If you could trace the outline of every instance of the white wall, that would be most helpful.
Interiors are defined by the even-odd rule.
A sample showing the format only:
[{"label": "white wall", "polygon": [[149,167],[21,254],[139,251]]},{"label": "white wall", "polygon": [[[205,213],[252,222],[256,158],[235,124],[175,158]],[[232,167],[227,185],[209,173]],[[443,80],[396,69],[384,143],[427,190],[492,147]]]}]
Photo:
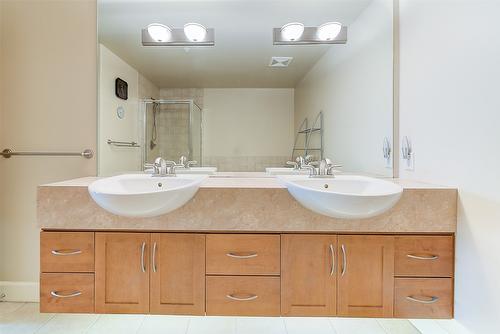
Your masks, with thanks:
[{"label": "white wall", "polygon": [[455,318],[473,333],[500,333],[500,290],[498,281],[500,277],[500,178],[498,173],[500,164],[500,42],[498,35],[500,28],[500,2],[493,0],[400,0],[401,49],[400,96],[400,133],[411,137],[415,152],[415,171],[408,171],[401,167],[401,177],[459,186],[459,216],[456,246]]},{"label": "white wall", "polygon": [[364,172],[392,176],[391,164],[386,162],[382,154],[382,146],[384,137],[392,138],[393,88],[392,0],[374,0],[348,28],[348,42],[344,45],[335,45],[321,58],[295,88],[295,128],[298,129],[306,116],[311,123],[321,109],[324,114],[324,125],[325,131],[324,140],[325,156],[330,158],[343,165],[345,171],[356,172]]},{"label": "white wall", "polygon": [[[105,46],[100,43],[99,48],[99,116],[98,171],[99,175],[111,175],[125,171],[136,171],[141,169],[141,148],[118,147],[107,144],[108,139],[127,142],[132,141],[139,142],[139,94],[138,90],[139,84],[139,72],[132,67],[115,54]],[[128,100],[119,99],[115,94],[115,82],[116,78],[120,78],[124,80],[128,83]],[[119,106],[125,108],[125,117],[122,119],[118,118],[116,111]]]},{"label": "white wall", "polygon": [[[0,137],[1,149],[8,147],[18,150],[51,151],[80,151],[87,148],[95,150],[96,146],[96,1],[1,1],[0,30],[4,32],[0,39],[0,80],[3,84],[0,94],[0,109],[2,113],[0,124]],[[13,157],[9,159],[0,158],[0,224],[2,228],[0,236],[0,293],[7,290],[7,299],[14,299],[29,290],[36,299],[36,285],[39,273],[39,230],[36,223],[36,188],[38,184],[96,174],[96,159],[89,160],[79,157]],[[12,285],[8,282],[23,283],[20,285]]]},{"label": "white wall", "polygon": [[225,89],[204,89],[203,123],[204,121],[203,156],[289,156],[293,145],[294,95],[294,89],[281,89],[247,88]]}]

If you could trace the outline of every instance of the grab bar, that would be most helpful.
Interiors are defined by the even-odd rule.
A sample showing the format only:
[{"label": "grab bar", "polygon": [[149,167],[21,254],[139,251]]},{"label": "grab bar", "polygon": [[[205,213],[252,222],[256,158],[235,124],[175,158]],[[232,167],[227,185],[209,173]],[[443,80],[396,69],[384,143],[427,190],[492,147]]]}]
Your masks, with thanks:
[{"label": "grab bar", "polygon": [[115,141],[108,139],[107,142],[110,145],[121,147],[139,147],[141,146],[137,143],[133,141],[129,142],[121,141]]},{"label": "grab bar", "polygon": [[82,152],[17,152],[13,151],[10,149],[4,149],[0,154],[1,155],[5,158],[9,158],[12,156],[80,156],[89,159],[93,157],[94,156],[94,152],[90,149],[86,149]]}]

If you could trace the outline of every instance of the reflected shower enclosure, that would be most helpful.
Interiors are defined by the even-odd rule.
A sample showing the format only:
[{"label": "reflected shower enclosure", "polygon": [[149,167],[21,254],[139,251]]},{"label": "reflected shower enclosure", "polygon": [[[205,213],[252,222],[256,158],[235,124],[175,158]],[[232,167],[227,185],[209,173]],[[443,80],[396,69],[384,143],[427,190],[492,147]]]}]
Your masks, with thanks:
[{"label": "reflected shower enclosure", "polygon": [[194,160],[198,162],[198,166],[202,166],[202,109],[192,100],[170,100],[166,99],[158,100],[148,99],[141,102],[141,110],[143,129],[142,134],[143,152],[142,156],[143,163],[152,163],[158,157],[177,162],[181,156],[186,156],[190,160]]}]

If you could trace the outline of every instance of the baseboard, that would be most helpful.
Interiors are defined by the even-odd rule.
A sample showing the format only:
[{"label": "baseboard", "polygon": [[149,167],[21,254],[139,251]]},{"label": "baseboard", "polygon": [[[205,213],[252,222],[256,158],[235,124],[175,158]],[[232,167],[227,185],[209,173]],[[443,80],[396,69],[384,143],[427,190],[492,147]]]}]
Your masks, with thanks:
[{"label": "baseboard", "polygon": [[0,299],[1,301],[20,302],[39,302],[39,284],[40,283],[36,282],[0,281],[0,296],[5,295],[4,297]]}]

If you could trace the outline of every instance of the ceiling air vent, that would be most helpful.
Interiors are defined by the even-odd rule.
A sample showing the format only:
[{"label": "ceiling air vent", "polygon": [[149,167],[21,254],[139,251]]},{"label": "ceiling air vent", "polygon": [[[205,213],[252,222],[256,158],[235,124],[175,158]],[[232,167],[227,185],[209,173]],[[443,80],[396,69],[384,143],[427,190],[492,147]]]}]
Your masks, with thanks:
[{"label": "ceiling air vent", "polygon": [[270,64],[269,62],[269,67],[288,67],[291,62],[293,59],[293,57],[271,57]]}]

